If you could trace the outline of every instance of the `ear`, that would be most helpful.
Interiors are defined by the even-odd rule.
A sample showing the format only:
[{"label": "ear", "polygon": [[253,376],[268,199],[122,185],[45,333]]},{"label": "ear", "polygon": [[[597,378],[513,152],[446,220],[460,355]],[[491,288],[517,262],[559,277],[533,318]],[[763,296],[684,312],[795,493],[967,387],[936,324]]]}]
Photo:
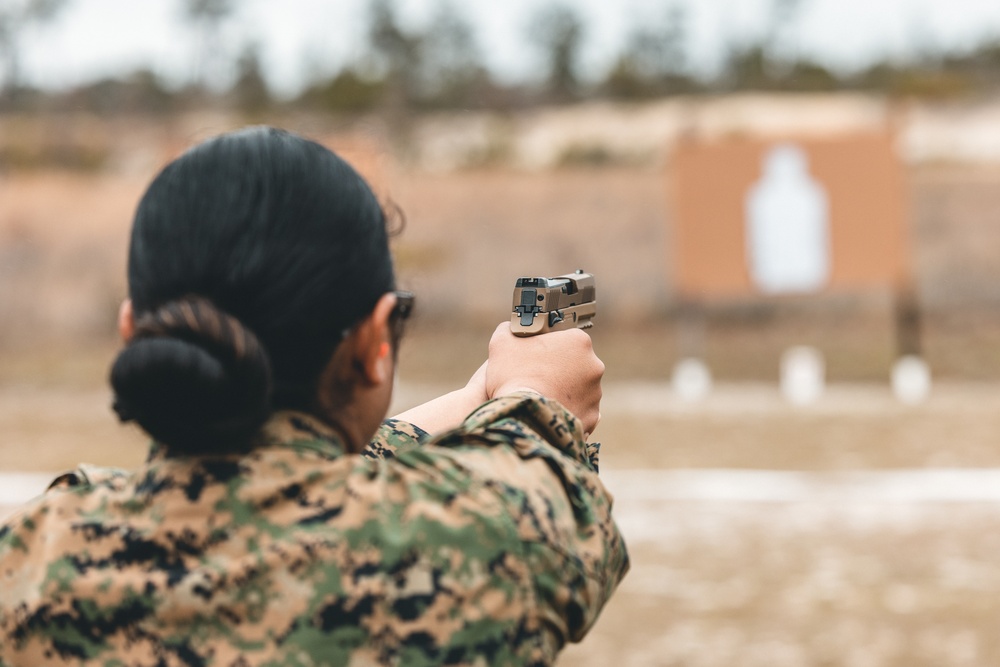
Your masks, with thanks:
[{"label": "ear", "polygon": [[390,319],[397,300],[396,294],[386,293],[379,300],[370,314],[355,327],[353,334],[353,342],[355,366],[362,376],[362,380],[371,385],[377,385],[393,381],[395,362],[392,351]]},{"label": "ear", "polygon": [[119,333],[123,341],[127,343],[134,337],[135,327],[133,305],[130,298],[126,298],[120,305],[117,324]]}]

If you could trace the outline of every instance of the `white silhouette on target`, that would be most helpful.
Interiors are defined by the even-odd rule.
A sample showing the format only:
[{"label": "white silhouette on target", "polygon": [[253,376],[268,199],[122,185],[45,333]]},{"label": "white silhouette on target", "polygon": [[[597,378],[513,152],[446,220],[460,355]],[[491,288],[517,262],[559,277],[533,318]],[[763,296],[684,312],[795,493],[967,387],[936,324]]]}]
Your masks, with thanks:
[{"label": "white silhouette on target", "polygon": [[750,189],[745,202],[748,265],[753,283],[763,292],[772,294],[816,291],[823,288],[829,280],[831,265],[829,233],[829,204],[825,189],[809,175],[807,154],[796,145],[782,144],[771,149],[765,158],[763,178]]}]

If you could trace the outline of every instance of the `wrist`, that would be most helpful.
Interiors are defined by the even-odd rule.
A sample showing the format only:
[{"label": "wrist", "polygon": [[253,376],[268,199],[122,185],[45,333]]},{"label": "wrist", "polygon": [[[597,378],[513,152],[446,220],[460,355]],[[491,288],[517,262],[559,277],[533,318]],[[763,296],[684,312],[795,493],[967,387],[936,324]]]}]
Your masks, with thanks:
[{"label": "wrist", "polygon": [[511,383],[512,384],[503,385],[497,388],[492,394],[491,398],[495,398],[521,392],[525,392],[535,394],[540,396],[544,396],[544,393],[534,388],[523,384]]}]

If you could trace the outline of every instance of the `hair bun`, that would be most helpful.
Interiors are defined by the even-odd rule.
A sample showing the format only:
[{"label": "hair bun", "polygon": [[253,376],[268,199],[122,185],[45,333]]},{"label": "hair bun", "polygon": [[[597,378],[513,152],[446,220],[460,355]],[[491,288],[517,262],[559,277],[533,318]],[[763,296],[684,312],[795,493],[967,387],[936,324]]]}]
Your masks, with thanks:
[{"label": "hair bun", "polygon": [[134,336],[118,356],[111,370],[111,383],[115,393],[114,408],[122,421],[135,421],[154,438],[168,446],[172,453],[205,454],[245,451],[253,434],[270,415],[272,386],[269,357],[257,337],[237,319],[223,312],[208,300],[200,297],[189,297],[170,302],[136,319]]}]

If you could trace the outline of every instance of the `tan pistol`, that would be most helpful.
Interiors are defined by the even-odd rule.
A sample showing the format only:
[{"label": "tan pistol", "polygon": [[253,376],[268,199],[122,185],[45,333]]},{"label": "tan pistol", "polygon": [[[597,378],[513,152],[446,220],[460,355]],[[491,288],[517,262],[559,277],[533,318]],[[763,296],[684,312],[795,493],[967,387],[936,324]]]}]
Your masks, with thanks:
[{"label": "tan pistol", "polygon": [[572,328],[590,328],[596,315],[596,287],[594,275],[578,270],[574,273],[548,278],[521,277],[516,280],[513,296],[513,311],[511,317],[511,329],[515,336],[525,337]]}]

